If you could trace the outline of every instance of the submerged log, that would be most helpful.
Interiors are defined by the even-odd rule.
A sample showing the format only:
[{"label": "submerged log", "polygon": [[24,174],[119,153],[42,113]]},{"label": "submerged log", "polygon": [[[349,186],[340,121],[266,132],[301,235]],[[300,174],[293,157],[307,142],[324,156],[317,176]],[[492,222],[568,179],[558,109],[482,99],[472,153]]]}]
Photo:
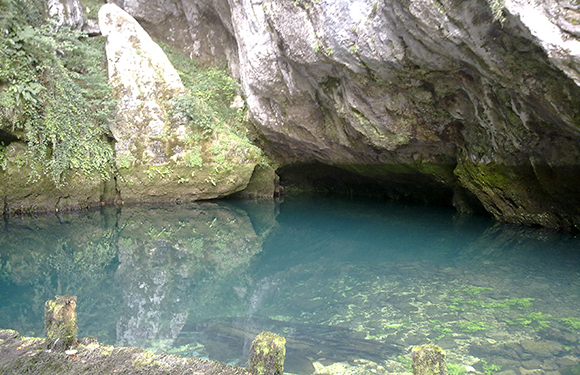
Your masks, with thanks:
[{"label": "submerged log", "polygon": [[284,337],[268,332],[261,332],[253,342],[250,350],[249,369],[250,372],[255,375],[281,375],[283,372],[285,356],[285,345],[286,341]]},{"label": "submerged log", "polygon": [[47,349],[62,351],[69,349],[74,344],[76,344],[77,321],[76,306],[77,297],[73,296],[56,296],[56,300],[48,300],[45,304],[45,326],[46,340],[45,344]]},{"label": "submerged log", "polygon": [[427,344],[415,347],[414,347],[411,354],[412,360],[413,375],[447,375],[446,355],[442,348],[433,344]]}]

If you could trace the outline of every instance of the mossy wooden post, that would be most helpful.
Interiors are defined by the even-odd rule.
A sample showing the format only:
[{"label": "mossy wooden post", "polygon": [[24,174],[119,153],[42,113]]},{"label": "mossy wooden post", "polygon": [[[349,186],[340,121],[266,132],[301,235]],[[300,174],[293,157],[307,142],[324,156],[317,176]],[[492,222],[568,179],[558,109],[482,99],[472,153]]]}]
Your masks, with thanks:
[{"label": "mossy wooden post", "polygon": [[48,300],[45,304],[45,322],[46,340],[45,344],[47,348],[52,350],[63,351],[69,348],[76,343],[77,322],[76,307],[76,296],[56,296],[56,300]]},{"label": "mossy wooden post", "polygon": [[281,375],[283,372],[285,356],[285,345],[286,341],[284,337],[268,332],[261,332],[252,343],[250,351],[249,366],[249,371],[255,375]]},{"label": "mossy wooden post", "polygon": [[427,344],[415,347],[414,347],[411,354],[412,360],[413,375],[447,375],[446,355],[442,348],[433,344]]}]

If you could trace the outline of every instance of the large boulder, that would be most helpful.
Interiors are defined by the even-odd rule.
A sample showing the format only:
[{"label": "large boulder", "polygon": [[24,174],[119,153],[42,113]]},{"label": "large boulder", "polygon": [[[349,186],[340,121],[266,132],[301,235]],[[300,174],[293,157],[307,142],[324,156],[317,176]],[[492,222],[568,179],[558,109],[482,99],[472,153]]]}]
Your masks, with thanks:
[{"label": "large boulder", "polygon": [[120,175],[116,182],[121,199],[128,202],[181,202],[222,197],[243,190],[248,184],[256,167],[261,161],[260,150],[232,132],[224,131],[214,131],[210,134],[202,134],[187,122],[185,117],[174,113],[173,99],[186,92],[178,74],[163,51],[130,15],[114,4],[106,4],[99,10],[99,23],[102,34],[107,37],[107,52],[109,79],[118,102],[118,119],[109,127],[115,139],[116,162]]}]

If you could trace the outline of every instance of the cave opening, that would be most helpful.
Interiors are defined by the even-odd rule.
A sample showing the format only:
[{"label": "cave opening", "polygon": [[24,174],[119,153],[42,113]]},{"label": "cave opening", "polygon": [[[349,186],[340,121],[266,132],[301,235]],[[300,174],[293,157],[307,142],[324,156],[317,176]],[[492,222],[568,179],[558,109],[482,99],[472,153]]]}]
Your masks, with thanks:
[{"label": "cave opening", "polygon": [[352,172],[340,167],[314,162],[288,165],[279,168],[277,172],[280,177],[280,183],[286,196],[305,195],[305,194],[360,198],[370,198],[383,200],[396,201],[403,203],[423,204],[452,207],[455,193],[454,188],[437,181],[430,175],[419,173],[408,174],[398,173],[387,173],[377,176],[367,176]]}]

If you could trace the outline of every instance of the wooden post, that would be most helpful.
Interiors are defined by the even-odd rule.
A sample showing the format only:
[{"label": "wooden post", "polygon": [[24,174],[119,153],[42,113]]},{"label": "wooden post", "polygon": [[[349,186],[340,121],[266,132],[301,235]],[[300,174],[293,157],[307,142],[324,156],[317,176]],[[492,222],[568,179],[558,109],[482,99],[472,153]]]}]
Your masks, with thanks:
[{"label": "wooden post", "polygon": [[45,345],[47,349],[62,351],[69,349],[74,344],[76,344],[77,321],[76,308],[76,296],[56,296],[56,300],[48,300],[45,304],[45,324],[46,338]]},{"label": "wooden post", "polygon": [[433,344],[427,344],[419,346],[413,348],[411,352],[413,373],[415,375],[447,375],[446,355],[442,348]]},{"label": "wooden post", "polygon": [[269,332],[261,332],[252,343],[250,351],[249,366],[249,371],[255,375],[279,375],[283,374],[285,355],[285,338]]}]

